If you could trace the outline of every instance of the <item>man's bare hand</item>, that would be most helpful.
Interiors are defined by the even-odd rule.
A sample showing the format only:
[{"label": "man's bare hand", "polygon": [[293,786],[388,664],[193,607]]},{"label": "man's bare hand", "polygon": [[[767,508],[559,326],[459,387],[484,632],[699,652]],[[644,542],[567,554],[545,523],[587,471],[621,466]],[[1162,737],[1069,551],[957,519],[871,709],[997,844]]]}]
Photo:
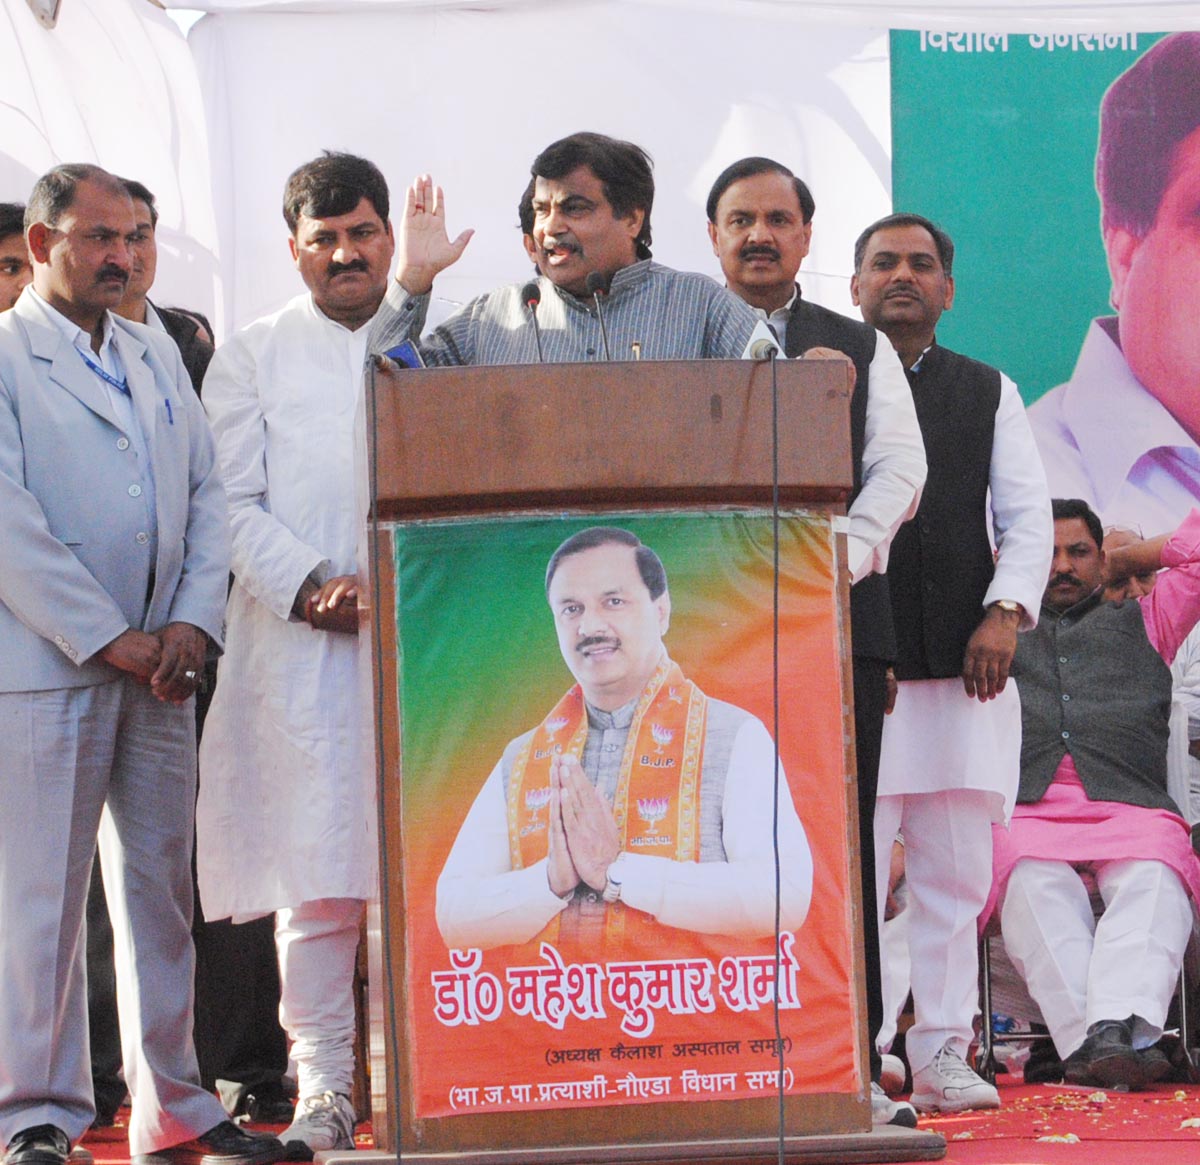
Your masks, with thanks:
[{"label": "man's bare hand", "polygon": [[962,677],[966,694],[983,702],[993,699],[1004,690],[1017,644],[1017,637],[1020,615],[992,605],[988,610],[968,642],[962,672]]},{"label": "man's bare hand", "polygon": [[822,346],[815,346],[802,353],[802,359],[838,359],[845,362],[848,371],[850,392],[852,392],[856,383],[857,371],[855,365],[848,355],[838,350]]},{"label": "man's bare hand", "polygon": [[898,682],[893,668],[889,666],[886,670],[885,677],[885,694],[884,712],[887,716],[894,711],[898,693]]},{"label": "man's bare hand", "polygon": [[185,622],[173,622],[162,628],[157,634],[161,649],[161,660],[150,681],[153,694],[162,702],[181,703],[195,693],[203,671],[207,646],[207,636],[201,629]]},{"label": "man's bare hand", "polygon": [[128,673],[141,683],[149,683],[160,663],[161,657],[161,644],[155,635],[129,628],[99,651],[99,657],[111,666]]},{"label": "man's bare hand", "polygon": [[620,837],[611,808],[588,780],[578,760],[572,755],[562,754],[552,762],[552,775],[556,765],[560,791],[561,815],[570,857],[580,879],[596,891],[603,891],[606,884],[608,868],[621,852]]},{"label": "man's bare hand", "polygon": [[548,856],[548,879],[551,890],[563,899],[573,891],[581,879],[571,859],[562,818],[562,754],[552,758],[550,771],[551,793]]},{"label": "man's bare hand", "polygon": [[357,578],[353,574],[330,579],[308,598],[304,617],[315,629],[357,635],[359,626],[357,604]]},{"label": "man's bare hand", "polygon": [[459,259],[474,233],[473,229],[465,230],[451,242],[445,224],[443,191],[428,174],[417,176],[408,190],[397,243],[398,280],[410,295],[421,295],[430,292],[435,276]]}]

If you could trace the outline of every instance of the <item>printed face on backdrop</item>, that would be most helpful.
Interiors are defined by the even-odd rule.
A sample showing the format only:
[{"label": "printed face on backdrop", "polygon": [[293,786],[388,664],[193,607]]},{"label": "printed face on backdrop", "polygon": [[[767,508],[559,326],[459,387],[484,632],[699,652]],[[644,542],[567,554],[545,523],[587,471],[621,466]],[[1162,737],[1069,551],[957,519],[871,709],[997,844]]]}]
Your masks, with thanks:
[{"label": "printed face on backdrop", "polygon": [[852,301],[861,308],[865,321],[891,337],[893,331],[932,331],[941,314],[953,305],[954,280],[944,272],[934,239],[924,227],[914,225],[883,228],[875,232],[868,241],[860,269],[851,278]]},{"label": "printed face on backdrop", "polygon": [[359,327],[374,315],[385,294],[394,250],[394,239],[391,224],[382,220],[369,200],[364,197],[350,213],[324,218],[312,218],[304,214],[299,215],[295,233],[288,241],[295,265],[320,310],[330,318],[352,329]]},{"label": "printed face on backdrop", "polygon": [[813,224],[804,222],[799,198],[792,180],[779,172],[769,172],[736,180],[722,194],[716,207],[716,221],[708,224],[710,239],[730,290],[752,305],[770,311],[782,306],[790,299],[801,262],[808,254]]},{"label": "printed face on backdrop", "polygon": [[1133,374],[1176,418],[1194,438],[1200,439],[1200,126],[1175,147],[1168,182],[1151,228],[1140,239],[1123,229],[1113,228],[1104,234],[1113,284],[1112,301],[1119,314],[1119,335],[1123,353]]},{"label": "printed face on backdrop", "polygon": [[653,600],[638,568],[634,547],[610,543],[586,549],[561,560],[551,581],[547,597],[554,617],[560,650],[569,670],[579,683],[588,702],[605,711],[615,710],[639,695],[651,677],[663,653],[662,637],[668,629],[670,612],[669,591]]},{"label": "printed face on backdrop", "polygon": [[584,164],[560,179],[536,178],[533,195],[534,221],[532,235],[535,261],[541,273],[559,287],[573,295],[585,295],[587,276],[596,271],[608,279],[617,271],[636,262],[636,239],[642,227],[645,211],[638,209],[618,218],[603,192],[603,185],[589,167]]},{"label": "printed face on backdrop", "polygon": [[13,306],[22,291],[32,280],[32,269],[23,233],[17,232],[0,239],[0,312]]}]

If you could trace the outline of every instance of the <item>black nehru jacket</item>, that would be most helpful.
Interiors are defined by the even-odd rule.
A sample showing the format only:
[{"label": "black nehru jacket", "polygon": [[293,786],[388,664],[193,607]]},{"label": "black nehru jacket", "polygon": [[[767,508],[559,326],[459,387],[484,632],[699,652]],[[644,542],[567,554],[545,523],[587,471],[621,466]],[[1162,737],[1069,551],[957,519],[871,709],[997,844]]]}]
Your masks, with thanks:
[{"label": "black nehru jacket", "polygon": [[1044,607],[1037,627],[1020,637],[1011,673],[1019,682],[1022,714],[1022,749],[1018,802],[1033,803],[1043,798],[1063,757],[1070,752],[1088,798],[1180,812],[1166,792],[1168,730],[1172,691],[1171,671],[1149,641],[1140,604],[1134,600],[1106,603],[1098,592],[1062,613]]},{"label": "black nehru jacket", "polygon": [[992,367],[934,344],[925,354],[916,373],[908,372],[917,416],[926,450],[928,473],[918,513],[901,527],[892,543],[887,574],[897,643],[895,674],[900,681],[960,676],[966,647],[983,614],[983,601],[995,571],[986,518],[995,417],[1001,394],[1000,372]]},{"label": "black nehru jacket", "polygon": [[[828,347],[845,353],[855,365],[856,379],[850,407],[854,485],[851,504],[863,487],[862,472],[870,366],[875,355],[877,336],[875,329],[817,304],[807,302],[798,294],[791,311],[785,334],[785,355],[793,359],[814,346]],[[896,642],[886,575],[871,573],[852,586],[850,603],[852,651],[855,656],[891,661],[896,658]]]}]

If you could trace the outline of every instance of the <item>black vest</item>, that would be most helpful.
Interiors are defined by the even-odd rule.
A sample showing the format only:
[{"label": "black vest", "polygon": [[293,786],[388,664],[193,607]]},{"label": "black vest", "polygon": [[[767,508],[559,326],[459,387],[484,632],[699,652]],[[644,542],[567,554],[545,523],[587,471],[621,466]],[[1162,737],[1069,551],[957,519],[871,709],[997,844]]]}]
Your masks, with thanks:
[{"label": "black vest", "polygon": [[1031,803],[1041,800],[1065,754],[1069,752],[1089,798],[1180,812],[1166,792],[1166,762],[1172,687],[1171,671],[1148,640],[1140,604],[1135,601],[1105,602],[1097,593],[1062,614],[1043,607],[1037,628],[1020,636],[1012,670],[1019,683],[1022,713],[1022,750],[1018,802]]},{"label": "black vest", "polygon": [[891,546],[888,578],[897,645],[895,672],[900,680],[943,678],[960,676],[967,642],[983,616],[982,604],[995,570],[986,519],[995,416],[1000,400],[1000,372],[989,366],[934,345],[925,353],[918,372],[909,376],[929,469],[918,513],[899,530]]},{"label": "black vest", "polygon": [[[862,461],[865,444],[866,411],[869,388],[869,368],[875,354],[877,335],[874,328],[816,304],[806,302],[798,295],[792,309],[785,335],[785,355],[792,359],[812,347],[823,346],[840,351],[850,357],[856,367],[856,381],[850,404],[850,411],[854,484],[851,503],[862,489]],[[850,608],[852,651],[855,656],[891,661],[895,658],[896,646],[886,575],[869,574],[852,587]]]}]

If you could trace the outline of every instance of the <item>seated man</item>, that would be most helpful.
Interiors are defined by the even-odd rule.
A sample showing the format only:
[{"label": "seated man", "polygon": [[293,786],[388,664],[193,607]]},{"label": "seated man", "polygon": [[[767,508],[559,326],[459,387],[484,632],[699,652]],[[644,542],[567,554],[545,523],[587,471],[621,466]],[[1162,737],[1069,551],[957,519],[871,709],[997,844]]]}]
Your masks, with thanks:
[{"label": "seated man", "polygon": [[[1055,552],[1038,628],[1021,638],[1012,668],[1021,692],[1022,740],[1020,789],[1011,828],[994,832],[994,883],[982,921],[998,906],[1005,947],[1044,1015],[1070,1082],[1136,1088],[1162,1077],[1170,1065],[1156,1048],[1193,924],[1193,901],[1200,899],[1200,863],[1191,849],[1188,827],[1165,790],[1172,658],[1200,615],[1200,511],[1194,510],[1174,534],[1103,551],[1100,520],[1082,500],[1054,500]],[[1102,590],[1107,563],[1110,580],[1166,567],[1150,593],[1122,601],[1107,601]],[[1086,878],[1092,878],[1105,907],[1095,920]]]}]

